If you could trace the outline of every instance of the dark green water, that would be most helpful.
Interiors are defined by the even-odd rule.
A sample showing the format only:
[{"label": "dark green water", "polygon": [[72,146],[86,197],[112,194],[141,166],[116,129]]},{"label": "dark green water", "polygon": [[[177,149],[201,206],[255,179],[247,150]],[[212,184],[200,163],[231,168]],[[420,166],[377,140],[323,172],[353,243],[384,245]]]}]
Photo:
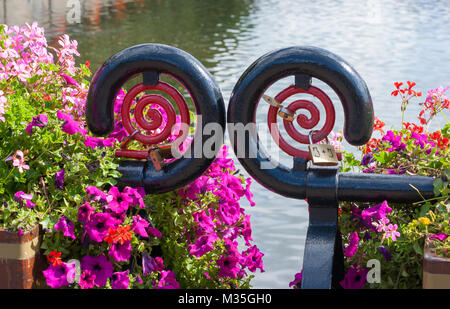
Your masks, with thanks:
[{"label": "dark green water", "polygon": [[[93,70],[119,50],[138,44],[154,42],[171,45],[187,51],[202,62],[212,73],[221,87],[226,103],[236,81],[248,66],[260,56],[272,50],[294,45],[310,45],[325,48],[343,57],[355,68],[366,81],[372,95],[376,115],[390,126],[399,127],[401,111],[398,99],[390,96],[395,81],[414,80],[422,92],[432,88],[450,85],[450,5],[449,1],[363,0],[318,1],[306,0],[141,0],[134,1],[104,0],[81,0],[81,23],[68,24],[66,0],[0,0],[0,23],[16,24],[35,21],[45,28],[50,45],[56,45],[58,35],[65,33],[79,42],[80,63],[90,60]],[[256,288],[287,288],[289,283],[301,268],[308,216],[305,202],[280,197],[255,183],[253,189],[257,206],[246,211],[252,215],[253,239],[265,255],[264,262],[266,272],[257,274],[253,282]],[[406,121],[416,121],[420,105],[414,104],[409,106],[406,115]],[[336,103],[337,117],[335,131],[341,130],[343,122],[342,108]],[[264,122],[264,112],[257,116],[258,121]]]}]

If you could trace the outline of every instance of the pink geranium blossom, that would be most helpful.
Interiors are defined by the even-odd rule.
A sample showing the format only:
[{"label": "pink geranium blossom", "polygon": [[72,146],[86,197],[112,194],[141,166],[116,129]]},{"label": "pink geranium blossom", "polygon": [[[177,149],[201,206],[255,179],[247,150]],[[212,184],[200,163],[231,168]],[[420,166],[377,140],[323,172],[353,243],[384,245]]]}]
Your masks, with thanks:
[{"label": "pink geranium blossom", "polygon": [[13,166],[17,167],[20,173],[23,173],[25,169],[26,170],[28,170],[31,168],[25,163],[24,154],[21,150],[17,150],[13,156],[6,159],[5,161],[13,161]]}]

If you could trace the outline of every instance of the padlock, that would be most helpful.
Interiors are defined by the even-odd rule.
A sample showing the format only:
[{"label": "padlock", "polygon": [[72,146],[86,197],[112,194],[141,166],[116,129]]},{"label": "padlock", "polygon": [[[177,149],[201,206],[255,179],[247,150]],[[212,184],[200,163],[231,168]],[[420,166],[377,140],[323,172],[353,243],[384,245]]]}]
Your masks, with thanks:
[{"label": "padlock", "polygon": [[292,122],[294,119],[295,114],[291,111],[284,107],[278,111],[278,115],[284,119],[290,122]]},{"label": "padlock", "polygon": [[283,106],[275,99],[267,95],[263,95],[262,98],[268,103],[272,106],[278,108],[282,108]]},{"label": "padlock", "polygon": [[149,156],[156,170],[161,170],[164,165],[164,160],[173,158],[172,152],[171,150],[172,144],[168,144],[166,145],[158,146],[150,148],[149,151]]},{"label": "padlock", "polygon": [[319,166],[337,166],[339,162],[336,152],[333,146],[329,144],[328,136],[326,139],[328,144],[313,144],[312,135],[315,131],[311,131],[309,134],[309,150],[312,160],[312,164]]}]

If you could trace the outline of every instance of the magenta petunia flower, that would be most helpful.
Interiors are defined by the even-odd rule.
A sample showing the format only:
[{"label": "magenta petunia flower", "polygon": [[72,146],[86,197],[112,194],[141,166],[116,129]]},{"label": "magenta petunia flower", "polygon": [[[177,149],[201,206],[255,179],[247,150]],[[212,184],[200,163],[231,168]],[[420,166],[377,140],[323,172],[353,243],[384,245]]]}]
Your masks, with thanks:
[{"label": "magenta petunia flower", "polygon": [[196,224],[207,233],[211,233],[214,231],[215,225],[215,224],[211,218],[204,212],[206,211],[201,211],[193,214],[194,221],[198,223]]},{"label": "magenta petunia flower", "polygon": [[164,268],[163,259],[159,257],[154,258],[152,257],[148,254],[144,252],[142,255],[142,265],[143,275],[145,276],[153,272],[162,271]]},{"label": "magenta petunia flower", "polygon": [[115,138],[103,139],[90,136],[86,136],[85,142],[84,142],[86,147],[94,148],[99,147],[97,148],[113,147],[115,142]]},{"label": "magenta petunia flower", "polygon": [[240,257],[235,254],[228,254],[230,255],[225,255],[220,258],[216,263],[220,268],[218,276],[221,277],[237,278],[237,277],[241,270],[239,265],[240,259],[238,258]]},{"label": "magenta petunia flower", "polygon": [[113,273],[113,264],[108,260],[106,256],[102,255],[96,257],[87,255],[82,258],[81,263],[81,267],[82,271],[89,270],[95,277],[94,282],[97,287],[101,287],[106,285],[107,279],[111,277]]},{"label": "magenta petunia flower", "polygon": [[115,261],[120,262],[128,261],[131,255],[132,248],[131,243],[131,241],[126,241],[126,242],[122,244],[119,242],[112,244],[110,248],[108,253],[110,257],[112,257]]},{"label": "magenta petunia flower", "polygon": [[95,279],[96,277],[92,271],[85,269],[81,274],[79,284],[82,290],[83,289],[90,289],[94,287],[95,283]]},{"label": "magenta petunia flower", "polygon": [[359,237],[357,232],[354,232],[350,234],[350,239],[349,244],[345,249],[344,247],[344,252],[345,256],[350,258],[353,257],[356,253],[358,249],[359,243]]},{"label": "magenta petunia flower", "polygon": [[386,217],[386,214],[391,212],[393,210],[388,205],[387,201],[384,201],[380,204],[378,204],[374,206],[364,210],[361,213],[361,215],[364,220],[370,220],[370,218],[372,218],[376,220],[380,220],[385,217]]},{"label": "magenta petunia flower", "polygon": [[94,186],[87,186],[85,190],[88,195],[89,198],[97,202],[104,201],[106,202],[107,199],[107,195],[101,190]]},{"label": "magenta petunia flower", "polygon": [[146,238],[149,236],[146,229],[148,228],[149,224],[146,220],[137,215],[138,216],[133,216],[133,222],[132,229],[134,232],[142,237]]},{"label": "magenta petunia flower", "polygon": [[243,257],[243,265],[247,267],[251,272],[255,272],[258,267],[262,272],[264,272],[262,258],[264,254],[260,252],[256,245],[255,245],[244,251],[242,255]]},{"label": "magenta petunia flower", "polygon": [[242,213],[242,210],[238,202],[227,202],[225,203],[220,203],[218,211],[218,215],[222,221],[224,223],[228,225],[233,225],[239,220]]},{"label": "magenta petunia flower", "polygon": [[124,193],[120,193],[119,189],[117,187],[113,186],[114,187],[111,187],[108,193],[109,193],[106,199],[108,203],[108,209],[116,213],[121,213],[127,211],[130,205],[133,201],[133,198],[128,195],[129,194]]},{"label": "magenta petunia flower", "polygon": [[157,289],[179,289],[180,287],[179,283],[176,281],[176,277],[174,273],[173,272],[169,270],[170,271],[162,271],[161,273],[161,277],[158,283],[154,288]]},{"label": "magenta petunia flower", "polygon": [[289,287],[293,287],[293,289],[301,289],[302,275],[302,271],[299,273],[295,274],[295,277],[293,281],[289,283]]},{"label": "magenta petunia flower", "polygon": [[205,235],[202,236],[197,239],[194,245],[189,245],[190,253],[192,255],[197,256],[195,257],[200,257],[207,253],[208,252],[214,249],[214,243],[218,238],[217,236],[214,232],[213,234],[209,234]]},{"label": "magenta petunia flower", "polygon": [[368,270],[366,267],[358,268],[356,264],[353,264],[349,269],[345,275],[343,280],[341,282],[340,280],[340,285],[345,289],[360,289],[365,286]]},{"label": "magenta petunia flower", "polygon": [[252,232],[250,219],[250,215],[244,215],[244,219],[242,221],[242,226],[241,233],[244,239],[246,246],[250,246],[250,241],[254,241],[253,240],[251,236]]},{"label": "magenta petunia flower", "polygon": [[445,233],[440,233],[432,235],[428,238],[431,240],[437,240],[442,241],[449,237],[450,235],[449,235]]},{"label": "magenta petunia flower", "polygon": [[74,233],[74,226],[73,222],[69,220],[66,216],[61,216],[58,222],[55,224],[54,229],[58,231],[58,230],[62,231],[64,236],[71,237],[72,239],[76,239],[76,237]]},{"label": "magenta petunia flower", "polygon": [[64,74],[59,75],[66,81],[67,85],[69,85],[77,87],[77,88],[81,86],[79,84],[76,80],[69,76]]},{"label": "magenta petunia flower", "polygon": [[65,175],[65,171],[64,169],[60,170],[62,171],[56,172],[55,179],[55,188],[60,190],[64,190],[64,183]]},{"label": "magenta petunia flower", "polygon": [[162,238],[162,233],[156,228],[150,227],[149,225],[146,230],[148,233],[150,235],[160,239]]},{"label": "magenta petunia flower", "polygon": [[111,285],[112,289],[128,289],[130,280],[128,274],[129,274],[129,270],[128,270],[121,272],[117,272],[113,273],[111,280]]},{"label": "magenta petunia flower", "polygon": [[75,263],[64,263],[57,266],[50,265],[48,269],[43,272],[47,285],[53,288],[58,288],[70,285],[73,281],[75,277],[76,270]]},{"label": "magenta petunia flower", "polygon": [[65,120],[64,124],[62,126],[62,131],[68,134],[73,135],[77,133],[79,133],[84,136],[87,134],[87,131],[81,127],[81,124],[73,119],[73,116],[64,113],[59,110],[58,109],[57,114],[58,119]]},{"label": "magenta petunia flower", "polygon": [[95,208],[91,206],[89,202],[85,202],[83,205],[79,206],[78,213],[78,221],[83,224],[85,224],[89,221],[92,214],[95,210]]},{"label": "magenta petunia flower", "polygon": [[128,196],[132,198],[132,202],[130,204],[133,206],[139,206],[139,208],[144,208],[146,207],[144,202],[143,199],[144,198],[146,194],[144,188],[140,187],[136,188],[132,188],[127,186],[127,187],[124,188],[123,193],[128,195]]},{"label": "magenta petunia flower", "polygon": [[26,130],[31,137],[32,132],[32,128],[36,126],[37,127],[44,127],[48,125],[48,119],[46,115],[42,114],[41,114],[36,117],[33,117],[31,122],[27,125]]},{"label": "magenta petunia flower", "polygon": [[33,197],[33,195],[31,194],[26,194],[22,191],[18,191],[14,196],[14,200],[18,202],[22,207],[23,205],[24,201],[27,208],[31,208],[35,207],[35,204],[31,201]]},{"label": "magenta petunia flower", "polygon": [[91,218],[86,225],[86,231],[89,236],[93,240],[97,242],[103,242],[104,238],[108,235],[108,228],[114,228],[115,226],[114,224],[115,222],[110,213],[96,213],[91,215]]}]

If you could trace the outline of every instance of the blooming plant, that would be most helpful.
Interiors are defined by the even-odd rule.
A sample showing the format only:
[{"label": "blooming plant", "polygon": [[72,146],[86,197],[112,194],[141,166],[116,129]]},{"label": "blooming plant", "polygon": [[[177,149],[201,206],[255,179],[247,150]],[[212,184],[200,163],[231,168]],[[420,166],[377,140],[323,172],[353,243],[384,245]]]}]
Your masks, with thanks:
[{"label": "blooming plant", "polygon": [[[241,198],[245,196],[253,206],[250,182],[238,174],[224,146],[219,156],[205,173],[194,182],[182,189],[159,195],[146,195],[144,188],[118,187],[118,160],[114,155],[114,149],[128,134],[123,128],[119,114],[125,90],[118,92],[114,109],[116,114],[115,128],[108,138],[97,138],[89,135],[84,119],[84,115],[90,72],[88,63],[76,67],[77,43],[64,34],[59,40],[57,48],[48,46],[42,29],[35,23],[21,27],[1,25],[0,30],[0,186],[0,227],[22,234],[39,222],[43,231],[42,249],[49,265],[43,272],[46,284],[53,288],[110,288],[114,289],[143,288],[167,289],[176,288],[249,288],[253,272],[263,269],[261,252],[252,244],[250,218],[239,204]],[[175,139],[176,131],[170,138]]]},{"label": "blooming plant", "polygon": [[[356,171],[368,173],[418,175],[434,177],[434,198],[410,204],[397,204],[384,202],[373,205],[369,203],[340,203],[339,216],[339,224],[343,237],[343,241],[346,271],[345,277],[339,284],[344,288],[357,289],[365,287],[376,288],[422,288],[422,267],[424,251],[424,241],[428,237],[433,243],[436,254],[447,257],[450,243],[450,203],[449,199],[450,159],[449,143],[450,139],[450,122],[446,122],[440,130],[430,132],[429,127],[432,120],[440,112],[445,119],[450,104],[444,93],[448,88],[439,87],[429,91],[424,103],[418,103],[424,107],[418,116],[419,123],[402,122],[401,130],[384,129],[385,123],[375,117],[374,126],[374,135],[367,144],[361,147],[362,157],[358,160],[354,153],[343,151],[343,159],[340,171]],[[405,88],[402,83],[394,83],[396,88],[390,95],[400,96],[402,114],[413,99],[419,98],[423,93],[414,91],[415,83],[408,81]],[[367,262],[372,259],[380,260],[381,281],[369,283]],[[297,274],[296,279],[290,284],[296,288],[301,287],[301,275]]]}]

